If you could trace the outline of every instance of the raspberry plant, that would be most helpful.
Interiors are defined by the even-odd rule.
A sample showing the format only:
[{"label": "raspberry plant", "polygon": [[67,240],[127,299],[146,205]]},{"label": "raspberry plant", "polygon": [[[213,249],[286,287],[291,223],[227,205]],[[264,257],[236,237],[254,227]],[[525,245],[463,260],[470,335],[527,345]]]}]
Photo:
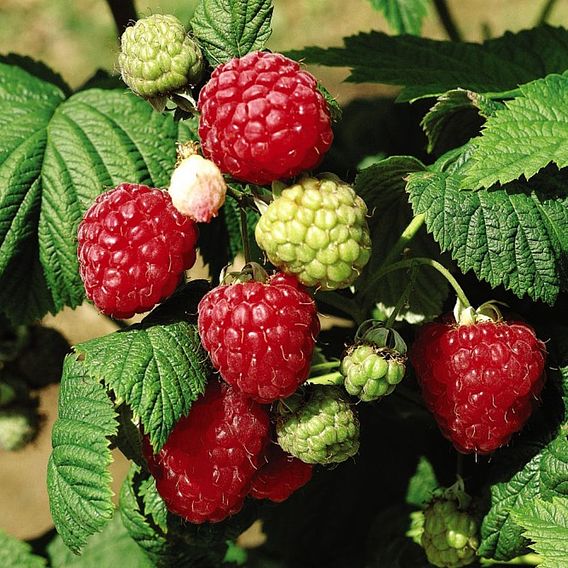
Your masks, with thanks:
[{"label": "raspberry plant", "polygon": [[[43,64],[11,54],[0,59],[0,345],[0,438],[4,449],[16,451],[30,441],[40,424],[36,391],[61,376],[58,420],[54,424],[47,482],[56,537],[30,546],[0,532],[1,566],[111,566],[128,558],[137,566],[328,566],[395,567],[485,565],[511,561],[518,565],[568,566],[568,174],[568,30],[544,23],[554,3],[545,2],[538,26],[475,44],[464,42],[443,0],[371,0],[391,24],[393,35],[375,31],[344,38],[342,47],[310,47],[277,55],[266,50],[274,7],[271,0],[200,0],[190,23],[164,13],[137,20],[132,4],[109,1],[122,33],[119,77],[96,77],[75,92]],[[104,314],[120,319],[150,309],[140,323],[121,322],[121,330],[74,346],[61,363],[68,346],[35,323],[45,315],[80,305],[88,296]],[[305,64],[349,68],[348,81],[400,86],[396,102],[382,99],[340,106]],[[115,447],[133,462],[115,505],[108,469]],[[436,7],[450,41],[420,38],[423,17]],[[238,546],[240,533],[260,519],[267,541],[248,552]],[[438,500],[457,484],[468,492],[467,504]],[[209,271],[209,281],[196,279],[189,270],[199,252]],[[245,268],[232,274],[226,267],[244,258]]]}]

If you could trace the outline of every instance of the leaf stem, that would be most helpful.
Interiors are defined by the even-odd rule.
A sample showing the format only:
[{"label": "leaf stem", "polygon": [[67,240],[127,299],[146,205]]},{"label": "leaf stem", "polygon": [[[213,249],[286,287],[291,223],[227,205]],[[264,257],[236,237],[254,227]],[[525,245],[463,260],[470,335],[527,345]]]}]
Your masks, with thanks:
[{"label": "leaf stem", "polygon": [[137,13],[134,4],[133,0],[106,0],[112,14],[119,36],[123,33],[126,28],[138,19]]},{"label": "leaf stem", "polygon": [[399,269],[410,268],[420,265],[426,265],[435,269],[443,275],[454,290],[457,296],[461,301],[465,308],[472,306],[465,293],[453,275],[439,262],[429,258],[416,257],[391,264],[380,269],[368,280],[367,287],[374,286],[381,279],[389,273]]},{"label": "leaf stem", "polygon": [[450,40],[457,42],[463,41],[462,36],[448,7],[447,0],[433,0],[438,16]]},{"label": "leaf stem", "polygon": [[524,565],[537,566],[543,562],[543,557],[538,554],[534,553],[530,553],[525,555],[514,558],[508,561],[503,561],[491,559],[484,558],[480,558],[480,564],[483,566],[488,566],[496,564],[501,565]]},{"label": "leaf stem", "polygon": [[540,26],[546,24],[548,19],[550,16],[556,3],[556,0],[547,0],[543,6],[538,17],[536,21],[536,26]]},{"label": "leaf stem", "polygon": [[330,361],[325,363],[321,363],[316,365],[313,365],[310,370],[310,374],[314,375],[322,371],[324,371],[338,368],[340,364],[340,360]]}]

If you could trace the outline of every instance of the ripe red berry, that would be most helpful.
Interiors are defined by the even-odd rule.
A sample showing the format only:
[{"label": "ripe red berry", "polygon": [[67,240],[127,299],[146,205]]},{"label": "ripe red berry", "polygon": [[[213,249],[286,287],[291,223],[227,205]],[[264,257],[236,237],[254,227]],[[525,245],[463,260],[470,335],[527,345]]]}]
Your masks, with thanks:
[{"label": "ripe red berry", "polygon": [[194,265],[197,231],[195,224],[175,209],[167,192],[142,185],[123,183],[114,189],[99,195],[85,214],[78,230],[78,255],[81,275],[87,295],[101,312],[116,318],[127,318],[150,309],[173,293],[184,271]]},{"label": "ripe red berry", "polygon": [[254,281],[219,286],[205,295],[198,306],[198,326],[202,344],[209,354],[213,364],[225,381],[259,402],[266,403],[291,395],[308,376],[316,336],[319,332],[319,322],[314,301],[293,276],[288,276],[277,273],[266,283]]},{"label": "ripe red berry", "polygon": [[240,58],[236,58],[216,68],[210,80],[200,92],[198,104],[200,115],[199,134],[204,155],[216,163],[222,171],[240,180],[258,184],[266,184],[278,179],[289,178],[318,165],[333,140],[329,110],[325,98],[318,92],[316,79],[308,72],[301,70],[298,63],[276,53],[252,52]]},{"label": "ripe red berry", "polygon": [[410,358],[416,372],[427,405],[434,415],[442,432],[460,452],[485,454],[493,451],[507,443],[513,434],[521,429],[533,410],[544,382],[546,353],[544,344],[537,338],[531,325],[516,321],[485,322],[466,325],[457,325],[446,318],[444,322],[430,323],[421,328],[411,350]]},{"label": "ripe red berry", "polygon": [[271,444],[267,450],[266,463],[257,472],[253,480],[250,495],[257,499],[268,499],[275,502],[281,502],[286,500],[296,491],[307,483],[312,478],[313,465],[305,463],[285,452],[276,444]]},{"label": "ripe red berry", "polygon": [[162,449],[155,456],[146,436],[144,440],[144,455],[151,473],[156,479],[156,486],[168,509],[192,523],[218,522],[238,512],[250,490],[253,477],[259,466],[269,439],[269,418],[266,409],[225,384],[212,379],[208,384],[205,394],[193,404],[188,416],[179,420]]}]

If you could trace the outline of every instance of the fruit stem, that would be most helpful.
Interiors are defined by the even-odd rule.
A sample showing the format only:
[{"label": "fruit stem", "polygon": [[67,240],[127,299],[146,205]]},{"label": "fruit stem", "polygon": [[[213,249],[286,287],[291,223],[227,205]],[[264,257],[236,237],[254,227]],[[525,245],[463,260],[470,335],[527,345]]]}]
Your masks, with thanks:
[{"label": "fruit stem", "polygon": [[459,42],[462,41],[461,34],[448,7],[447,0],[434,0],[434,5],[435,7],[442,25],[451,41]]},{"label": "fruit stem", "polygon": [[421,265],[426,265],[435,269],[443,275],[452,287],[465,308],[472,306],[465,293],[453,275],[439,262],[429,258],[421,257],[417,257],[400,261],[381,268],[371,276],[367,284],[367,288],[373,286],[385,276],[389,273],[399,269],[412,268]]},{"label": "fruit stem", "polygon": [[545,24],[550,16],[556,3],[556,0],[547,0],[543,6],[536,21],[535,26],[541,26]]},{"label": "fruit stem", "polygon": [[310,370],[310,374],[313,375],[326,370],[337,369],[340,365],[340,360],[332,361],[315,365],[312,366]]},{"label": "fruit stem", "polygon": [[344,378],[342,374],[338,371],[336,372],[330,373],[311,378],[309,378],[305,383],[312,384],[323,385],[327,386],[336,385],[342,385],[344,382]]},{"label": "fruit stem", "polygon": [[414,285],[415,275],[415,269],[411,267],[410,272],[410,276],[408,282],[405,287],[399,299],[392,312],[388,318],[385,324],[385,328],[391,328],[396,320],[396,318],[401,310],[407,303],[412,289]]},{"label": "fruit stem", "polygon": [[241,238],[243,246],[243,252],[245,259],[245,264],[249,264],[251,261],[251,255],[249,239],[248,232],[248,226],[246,212],[244,208],[239,205],[240,219],[240,228]]},{"label": "fruit stem", "polygon": [[132,24],[138,19],[133,0],[107,0],[107,4],[111,11],[119,36],[121,35],[128,26]]}]

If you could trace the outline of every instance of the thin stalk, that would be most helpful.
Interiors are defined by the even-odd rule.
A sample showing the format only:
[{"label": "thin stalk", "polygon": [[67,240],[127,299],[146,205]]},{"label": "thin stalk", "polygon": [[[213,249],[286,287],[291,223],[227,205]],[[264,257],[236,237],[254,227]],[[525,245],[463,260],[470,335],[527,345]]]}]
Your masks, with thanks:
[{"label": "thin stalk", "polygon": [[310,373],[312,374],[316,374],[320,372],[329,370],[333,369],[337,369],[340,365],[340,360],[335,360],[337,361],[332,361],[311,366]]},{"label": "thin stalk", "polygon": [[247,264],[251,262],[251,255],[249,239],[248,230],[248,226],[246,212],[244,208],[240,207],[239,209],[240,215],[240,228],[241,238],[243,246],[243,252],[245,259],[245,263]]},{"label": "thin stalk", "polygon": [[316,298],[322,304],[330,306],[348,315],[359,325],[365,320],[365,315],[363,312],[352,299],[344,297],[332,291],[328,292],[317,293]]},{"label": "thin stalk", "polygon": [[414,269],[411,269],[411,274],[409,280],[404,289],[400,297],[391,314],[385,323],[385,327],[388,328],[392,327],[399,313],[404,306],[408,302],[409,296],[414,284],[414,276],[415,272]]},{"label": "thin stalk", "polygon": [[457,296],[461,301],[465,308],[472,306],[465,293],[453,275],[439,262],[428,258],[418,257],[397,262],[384,267],[376,272],[368,282],[368,287],[372,287],[385,276],[389,273],[397,270],[414,267],[420,265],[426,265],[435,269],[443,275],[454,290]]},{"label": "thin stalk", "polygon": [[511,560],[507,561],[488,559],[484,558],[480,558],[480,564],[483,566],[489,566],[497,564],[500,565],[510,565],[537,566],[543,562],[543,557],[535,553],[530,553],[525,555],[514,558]]},{"label": "thin stalk", "polygon": [[424,223],[425,219],[425,214],[420,214],[415,216],[401,234],[399,238],[390,251],[383,263],[384,267],[396,260],[403,252],[410,242],[415,236]]},{"label": "thin stalk", "polygon": [[547,0],[543,6],[538,17],[536,21],[536,26],[540,26],[545,24],[549,18],[551,14],[556,3],[556,0]]},{"label": "thin stalk", "polygon": [[328,386],[335,385],[339,385],[343,384],[344,380],[343,375],[339,372],[333,372],[308,379],[306,382],[309,384],[323,385]]},{"label": "thin stalk", "polygon": [[107,3],[111,11],[119,36],[123,33],[126,28],[138,19],[137,13],[134,4],[133,0],[107,0]]},{"label": "thin stalk", "polygon": [[463,41],[462,36],[448,7],[447,0],[434,0],[434,4],[439,18],[450,40],[457,42]]}]

